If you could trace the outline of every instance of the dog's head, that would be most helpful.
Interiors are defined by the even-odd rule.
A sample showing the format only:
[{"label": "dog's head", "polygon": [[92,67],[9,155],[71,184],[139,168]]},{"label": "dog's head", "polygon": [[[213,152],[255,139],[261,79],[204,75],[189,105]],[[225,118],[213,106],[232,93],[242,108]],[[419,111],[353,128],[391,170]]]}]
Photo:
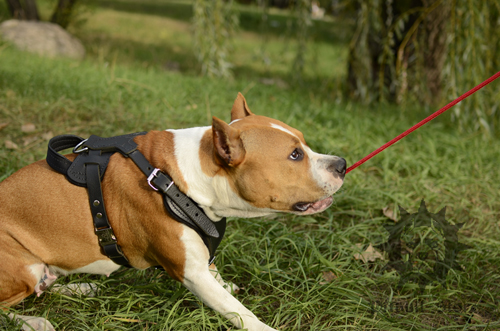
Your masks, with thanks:
[{"label": "dog's head", "polygon": [[214,116],[212,126],[215,160],[222,169],[232,190],[245,202],[234,206],[235,209],[245,210],[245,216],[258,216],[278,212],[287,212],[305,215],[323,211],[332,204],[332,196],[343,184],[346,168],[346,161],[340,157],[315,153],[307,145],[301,132],[279,121],[267,117],[255,115],[251,112],[243,96],[239,93],[231,112],[231,122],[228,124]]}]

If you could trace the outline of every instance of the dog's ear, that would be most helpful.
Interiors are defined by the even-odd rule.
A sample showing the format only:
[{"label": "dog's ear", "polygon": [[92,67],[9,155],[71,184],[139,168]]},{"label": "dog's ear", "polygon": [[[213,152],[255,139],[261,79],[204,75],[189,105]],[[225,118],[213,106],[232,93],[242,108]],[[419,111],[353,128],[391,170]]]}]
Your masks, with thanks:
[{"label": "dog's ear", "polygon": [[212,130],[213,132],[213,140],[216,157],[223,163],[231,167],[235,167],[242,162],[245,156],[245,150],[242,142],[240,138],[240,130],[234,128],[223,121],[213,116]]},{"label": "dog's ear", "polygon": [[250,110],[244,97],[241,93],[238,93],[238,95],[233,105],[231,112],[231,121],[244,118],[244,117],[253,115],[253,114]]}]

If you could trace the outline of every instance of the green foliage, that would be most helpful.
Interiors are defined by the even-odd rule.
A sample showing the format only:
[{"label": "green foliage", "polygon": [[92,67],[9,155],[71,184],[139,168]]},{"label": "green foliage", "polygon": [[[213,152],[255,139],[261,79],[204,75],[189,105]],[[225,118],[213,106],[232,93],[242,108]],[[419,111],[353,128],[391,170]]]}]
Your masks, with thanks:
[{"label": "green foliage", "polygon": [[[457,97],[466,91],[477,85],[500,70],[500,3],[495,0],[476,1],[456,0],[452,3],[449,32],[448,52],[444,68],[443,83],[448,100]],[[479,92],[453,108],[453,119],[462,131],[481,131],[488,136],[500,134],[500,82],[496,81]]]},{"label": "green foliage", "polygon": [[[400,2],[377,0],[370,1],[356,1],[357,9],[357,18],[356,29],[350,44],[350,58],[349,63],[350,71],[349,80],[351,97],[367,103],[389,101],[399,103],[403,103],[407,97],[413,100],[422,101],[429,100],[426,96],[429,92],[426,87],[428,81],[425,76],[426,64],[424,57],[425,47],[421,47],[421,41],[428,37],[422,22],[431,19],[430,15],[443,2],[439,0],[428,6]],[[435,31],[438,35],[442,32],[438,26]],[[446,15],[445,8],[441,8],[442,16]],[[443,54],[436,54],[440,59]]]},{"label": "green foliage", "polygon": [[0,23],[10,18],[10,14],[6,3],[5,1],[0,1]]},{"label": "green foliage", "polygon": [[[96,7],[98,0],[87,0],[83,1],[76,1],[67,14],[65,25],[62,26],[65,30],[70,24],[72,28],[79,28],[86,22],[88,17],[92,14]],[[36,0],[35,3],[39,12],[41,21],[50,21],[56,10],[59,0]],[[0,22],[11,18],[11,14],[7,7],[7,1],[0,1]]]},{"label": "green foliage", "polygon": [[311,15],[310,17],[311,0],[298,0],[295,5],[295,12],[297,19],[296,36],[297,46],[295,58],[293,63],[292,72],[292,77],[297,81],[302,80],[303,76],[304,69],[306,65],[306,56],[308,41],[310,36],[309,29],[312,24]]},{"label": "green foliage", "polygon": [[223,0],[195,0],[193,6],[194,15],[193,18],[194,40],[195,54],[201,66],[202,74],[212,77],[230,77],[232,64],[229,59],[229,54],[231,50],[231,41],[238,23],[237,16],[233,10],[232,5],[232,0],[228,2]]},{"label": "green foliage", "polygon": [[[500,66],[499,48],[500,28],[499,2],[490,0],[476,2],[464,0],[446,0],[407,2],[372,0],[370,1],[355,1],[357,8],[357,26],[350,45],[349,76],[348,81],[351,97],[366,103],[390,101],[399,104],[417,102],[423,105],[441,105],[447,103],[494,74]],[[454,108],[454,119],[462,131],[482,131],[488,135],[497,135],[500,116],[498,109],[500,105],[500,87],[496,84],[465,101],[458,107]]]}]

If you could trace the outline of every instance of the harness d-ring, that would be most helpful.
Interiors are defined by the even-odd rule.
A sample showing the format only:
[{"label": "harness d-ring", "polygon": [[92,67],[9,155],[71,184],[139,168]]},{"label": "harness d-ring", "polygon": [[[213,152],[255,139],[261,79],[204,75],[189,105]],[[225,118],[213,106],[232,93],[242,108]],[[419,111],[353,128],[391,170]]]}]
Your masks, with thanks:
[{"label": "harness d-ring", "polygon": [[82,145],[88,141],[88,139],[84,139],[73,148],[73,153],[77,154],[88,150],[88,147],[85,147],[81,149],[79,149],[81,146]]}]

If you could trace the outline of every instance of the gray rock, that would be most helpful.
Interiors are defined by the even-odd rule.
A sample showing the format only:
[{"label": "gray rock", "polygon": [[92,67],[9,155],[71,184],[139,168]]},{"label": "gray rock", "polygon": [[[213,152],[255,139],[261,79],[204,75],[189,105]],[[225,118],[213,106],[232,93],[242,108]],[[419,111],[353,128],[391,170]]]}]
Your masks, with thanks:
[{"label": "gray rock", "polygon": [[77,59],[83,59],[85,56],[85,50],[81,42],[58,25],[47,22],[40,22],[13,20],[9,20],[0,24],[0,35],[3,40],[11,42],[20,49],[50,57],[67,57]]}]

